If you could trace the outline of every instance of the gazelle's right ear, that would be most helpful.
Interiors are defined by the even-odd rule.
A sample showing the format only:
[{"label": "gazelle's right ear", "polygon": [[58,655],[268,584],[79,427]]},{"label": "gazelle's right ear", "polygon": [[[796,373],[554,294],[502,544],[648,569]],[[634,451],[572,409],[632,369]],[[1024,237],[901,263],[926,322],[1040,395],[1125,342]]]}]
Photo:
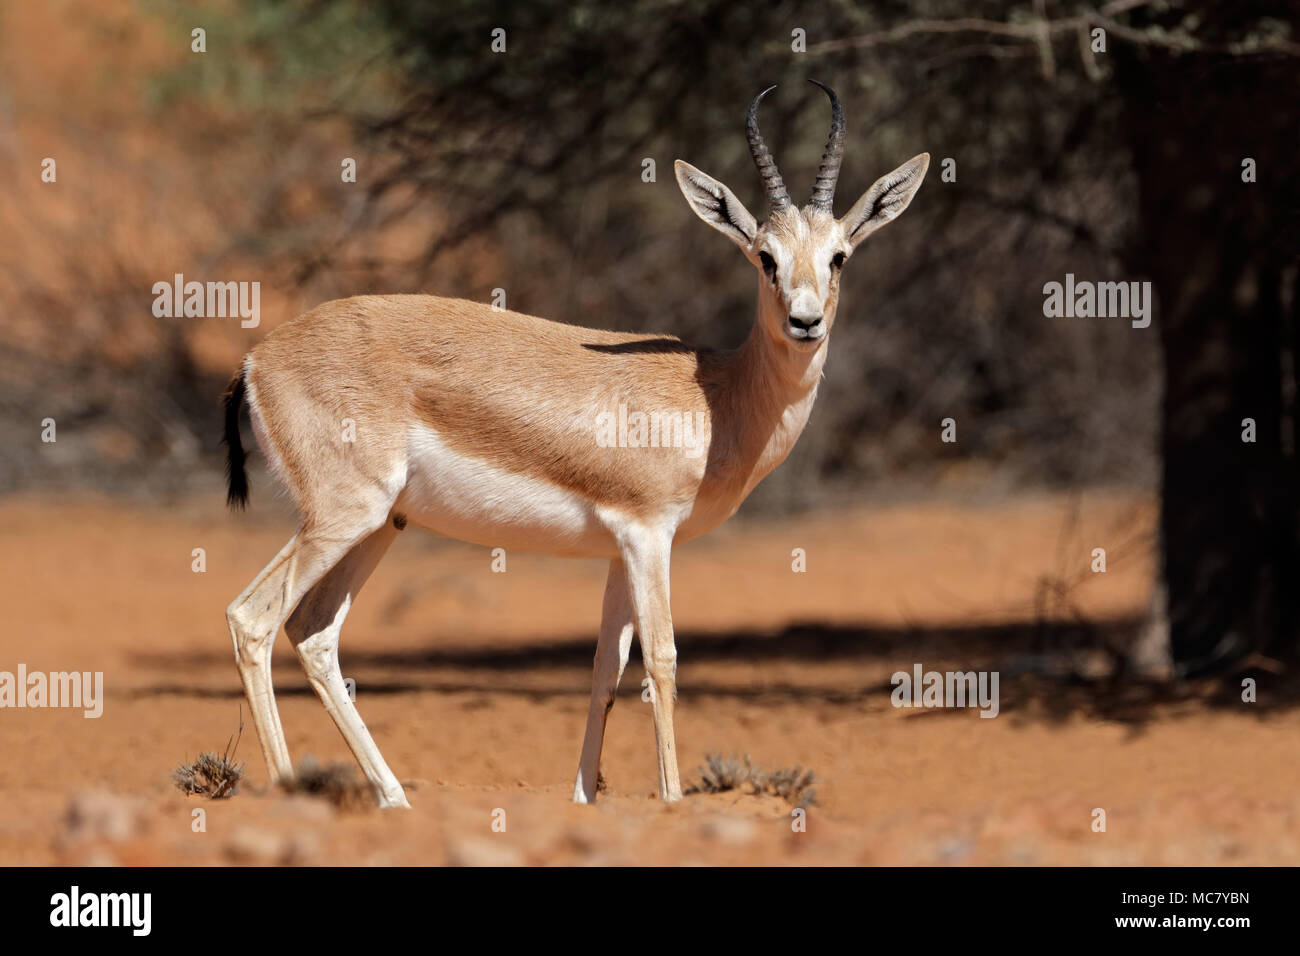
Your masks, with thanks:
[{"label": "gazelle's right ear", "polygon": [[691,207],[702,220],[729,238],[743,249],[748,249],[757,234],[757,222],[729,188],[683,160],[676,160],[674,166],[677,181],[682,192]]}]

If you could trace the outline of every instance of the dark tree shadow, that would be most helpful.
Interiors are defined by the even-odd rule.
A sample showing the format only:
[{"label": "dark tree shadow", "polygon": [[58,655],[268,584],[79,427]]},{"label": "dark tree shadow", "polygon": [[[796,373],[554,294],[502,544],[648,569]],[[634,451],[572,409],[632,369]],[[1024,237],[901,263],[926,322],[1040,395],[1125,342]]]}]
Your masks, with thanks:
[{"label": "dark tree shadow", "polygon": [[[778,705],[808,703],[880,709],[890,706],[893,674],[921,664],[925,671],[997,671],[999,717],[1056,724],[1077,716],[1124,724],[1137,734],[1153,719],[1206,709],[1243,711],[1261,717],[1300,705],[1300,681],[1263,663],[1213,680],[1157,681],[1126,676],[1121,670],[1096,666],[1118,656],[1142,622],[1135,617],[1102,622],[998,625],[949,628],[881,628],[808,622],[769,631],[682,632],[677,635],[680,658],[679,685],[681,695]],[[490,696],[505,694],[538,701],[587,697],[595,638],[592,634],[499,647],[431,647],[426,650],[343,650],[344,673],[362,675],[365,695],[389,695],[425,692]],[[227,669],[232,676],[227,687],[188,687],[183,680],[161,681],[129,692],[135,698],[171,695],[222,699],[243,697],[229,654],[212,652],[134,654],[131,665],[145,670],[175,674]],[[296,661],[277,658],[278,696],[311,696],[305,681],[295,682]],[[760,666],[761,677],[733,682],[710,677],[708,664],[739,662]],[[923,719],[972,719],[971,709],[937,708],[916,711]],[[803,667],[795,678],[784,676],[782,664],[833,664],[826,673]],[[1242,680],[1255,680],[1259,701],[1250,705],[1242,701]],[[625,678],[619,696],[629,698],[640,694],[639,680]],[[639,651],[634,641],[628,677],[639,671]],[[353,635],[353,649],[365,640]]]}]

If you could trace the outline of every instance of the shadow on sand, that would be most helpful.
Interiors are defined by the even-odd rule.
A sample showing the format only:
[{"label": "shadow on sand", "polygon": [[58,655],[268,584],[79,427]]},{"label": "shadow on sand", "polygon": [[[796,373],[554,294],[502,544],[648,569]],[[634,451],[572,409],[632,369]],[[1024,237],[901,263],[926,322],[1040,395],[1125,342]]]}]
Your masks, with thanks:
[{"label": "shadow on sand", "polygon": [[[800,622],[774,631],[678,632],[679,692],[694,698],[711,697],[772,704],[807,702],[866,707],[888,707],[892,674],[921,664],[925,670],[999,672],[999,714],[1052,723],[1078,716],[1124,723],[1136,730],[1158,716],[1190,706],[1242,709],[1262,717],[1300,704],[1300,683],[1291,675],[1255,667],[1239,668],[1219,677],[1192,682],[1143,680],[1126,674],[1121,662],[1142,621],[1129,618],[1101,622],[1016,624],[946,628],[889,628]],[[366,636],[353,634],[342,654],[345,673],[363,674],[366,695],[427,692],[514,695],[539,700],[587,695],[595,641],[592,635],[518,643],[502,647],[437,647],[412,651],[358,650]],[[160,681],[128,692],[134,698],[167,695],[230,699],[243,697],[228,652],[134,654],[132,667],[166,674],[229,673],[225,686],[191,686],[178,679]],[[767,673],[757,679],[729,681],[707,676],[709,663],[761,665]],[[1248,676],[1257,682],[1259,703],[1244,706],[1241,697],[1242,680]],[[931,719],[970,717],[964,710],[938,708],[917,713]],[[278,696],[311,695],[304,681],[276,686]],[[832,665],[800,669],[797,680],[783,680],[783,663]],[[280,679],[293,681],[295,661],[276,659]],[[638,680],[624,680],[619,696],[639,694]],[[628,676],[639,670],[639,652],[634,641]],[[692,679],[693,664],[702,679]]]}]

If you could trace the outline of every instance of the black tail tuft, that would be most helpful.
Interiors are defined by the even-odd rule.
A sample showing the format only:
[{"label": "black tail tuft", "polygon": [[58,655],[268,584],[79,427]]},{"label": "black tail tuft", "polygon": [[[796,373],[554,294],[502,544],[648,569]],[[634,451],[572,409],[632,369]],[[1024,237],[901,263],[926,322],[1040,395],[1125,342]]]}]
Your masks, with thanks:
[{"label": "black tail tuft", "polygon": [[245,466],[245,452],[241,441],[239,420],[240,408],[245,396],[244,372],[241,367],[240,372],[232,379],[223,398],[225,418],[224,439],[228,453],[226,473],[228,488],[227,505],[233,509],[241,510],[247,505],[249,489]]}]

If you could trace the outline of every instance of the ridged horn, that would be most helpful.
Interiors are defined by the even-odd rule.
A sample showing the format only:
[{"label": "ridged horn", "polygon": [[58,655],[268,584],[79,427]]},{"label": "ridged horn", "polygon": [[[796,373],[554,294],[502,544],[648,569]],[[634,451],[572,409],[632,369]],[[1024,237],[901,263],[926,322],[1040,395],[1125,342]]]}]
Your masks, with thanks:
[{"label": "ridged horn", "polygon": [[761,100],[777,86],[773,85],[757,95],[752,102],[748,110],[746,122],[746,133],[750,149],[766,191],[770,209],[774,212],[787,208],[792,204],[787,190],[775,162],[760,133],[757,118],[758,107]]},{"label": "ridged horn", "polygon": [[831,212],[844,149],[846,126],[843,107],[836,93],[829,87],[815,80],[808,80],[824,91],[831,101],[832,113],[832,123],[830,133],[812,193],[810,205],[816,208]]}]

